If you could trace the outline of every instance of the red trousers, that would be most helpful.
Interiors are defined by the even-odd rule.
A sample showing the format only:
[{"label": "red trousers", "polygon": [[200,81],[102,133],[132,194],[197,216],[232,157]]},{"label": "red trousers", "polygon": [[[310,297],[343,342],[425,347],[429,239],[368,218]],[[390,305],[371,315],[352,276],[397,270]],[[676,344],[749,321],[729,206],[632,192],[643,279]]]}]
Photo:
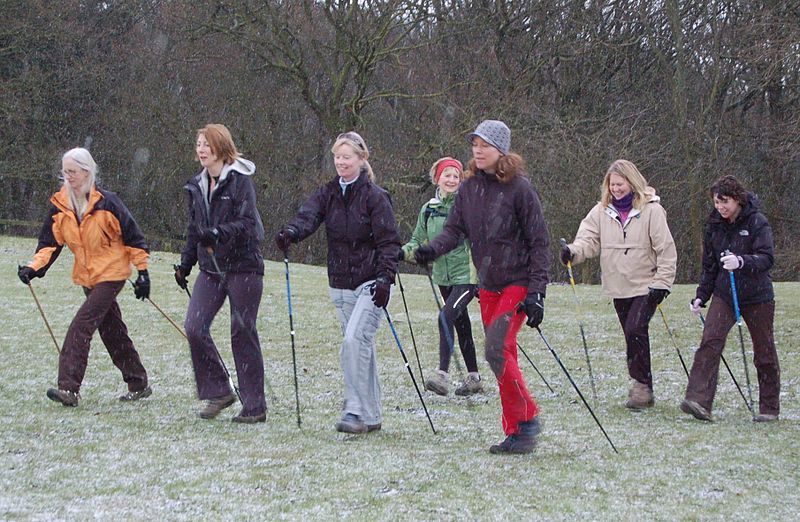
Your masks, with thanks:
[{"label": "red trousers", "polygon": [[539,408],[527,389],[524,378],[519,368],[516,337],[526,318],[524,311],[517,311],[518,306],[524,301],[528,288],[520,286],[510,286],[497,293],[481,289],[479,294],[481,313],[485,331],[485,354],[498,382],[502,408],[502,426],[506,436],[519,432],[519,423],[531,420],[539,414]]}]

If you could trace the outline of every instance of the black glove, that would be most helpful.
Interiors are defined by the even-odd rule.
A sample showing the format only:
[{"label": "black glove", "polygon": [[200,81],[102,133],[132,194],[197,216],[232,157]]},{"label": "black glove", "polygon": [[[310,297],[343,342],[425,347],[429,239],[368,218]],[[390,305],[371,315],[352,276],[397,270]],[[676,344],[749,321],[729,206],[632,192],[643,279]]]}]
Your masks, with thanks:
[{"label": "black glove", "polygon": [[649,288],[648,299],[651,303],[658,305],[670,294],[669,290],[663,289]]},{"label": "black glove", "polygon": [[560,259],[563,265],[566,265],[573,260],[574,256],[568,246],[564,246],[561,251],[560,255]]},{"label": "black glove", "polygon": [[287,252],[289,248],[292,243],[297,242],[299,236],[297,230],[291,226],[287,226],[282,229],[276,234],[275,239],[276,246],[283,252]]},{"label": "black glove", "polygon": [[390,297],[390,291],[391,283],[385,276],[379,276],[375,281],[371,288],[370,292],[372,296],[372,300],[376,307],[381,308],[385,308],[388,304]]},{"label": "black glove", "polygon": [[416,251],[414,255],[416,263],[422,265],[426,265],[431,262],[435,260],[437,256],[435,251],[431,246],[426,244],[427,245],[421,245]]},{"label": "black glove", "polygon": [[401,248],[398,250],[397,259],[400,262],[405,261],[405,251]]},{"label": "black glove", "polygon": [[538,327],[542,323],[544,315],[544,295],[535,291],[534,293],[528,293],[524,302],[524,310],[528,318],[526,323],[529,327],[534,328]]},{"label": "black glove", "polygon": [[191,268],[184,268],[183,266],[175,264],[177,265],[173,265],[174,271],[174,277],[177,284],[181,289],[186,290],[188,286],[187,278],[191,271]]},{"label": "black glove", "polygon": [[149,299],[150,291],[150,282],[149,275],[147,270],[139,270],[137,278],[133,285],[134,289],[135,297],[142,300]]},{"label": "black glove", "polygon": [[18,265],[18,276],[21,281],[26,285],[30,284],[31,279],[38,277],[37,272],[29,266],[24,266]]},{"label": "black glove", "polygon": [[215,228],[207,228],[202,231],[199,240],[202,246],[207,247],[212,247],[216,246],[219,241],[219,231]]}]

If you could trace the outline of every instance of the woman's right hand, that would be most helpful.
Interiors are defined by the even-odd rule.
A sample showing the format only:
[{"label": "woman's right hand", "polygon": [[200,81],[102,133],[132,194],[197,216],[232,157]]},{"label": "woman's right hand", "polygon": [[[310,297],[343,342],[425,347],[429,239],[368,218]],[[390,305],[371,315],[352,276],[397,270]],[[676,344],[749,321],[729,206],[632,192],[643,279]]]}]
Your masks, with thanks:
[{"label": "woman's right hand", "polygon": [[564,245],[562,248],[560,255],[560,259],[563,265],[566,265],[572,261],[574,256],[568,246]]},{"label": "woman's right hand", "polygon": [[31,279],[38,277],[35,270],[28,266],[18,266],[18,278],[25,284],[29,286]]},{"label": "woman's right hand", "polygon": [[174,267],[174,274],[175,280],[177,284],[181,289],[186,290],[188,286],[187,278],[190,272],[190,269],[185,269],[179,265],[175,264]]}]

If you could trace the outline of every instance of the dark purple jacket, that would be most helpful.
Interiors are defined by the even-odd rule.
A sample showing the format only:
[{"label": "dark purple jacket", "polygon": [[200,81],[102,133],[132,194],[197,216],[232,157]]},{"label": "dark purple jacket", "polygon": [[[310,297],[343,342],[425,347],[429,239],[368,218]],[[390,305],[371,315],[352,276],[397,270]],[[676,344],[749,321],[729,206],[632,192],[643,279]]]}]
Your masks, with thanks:
[{"label": "dark purple jacket", "polygon": [[441,234],[430,242],[437,255],[441,255],[456,247],[464,235],[471,241],[473,263],[477,269],[480,287],[490,291],[499,291],[511,285],[528,287],[528,293],[537,292],[545,295],[551,256],[548,248],[549,235],[538,196],[528,179],[519,175],[504,183],[499,182],[494,175],[479,170],[475,175],[465,180],[459,189],[453,208]]},{"label": "dark purple jacket", "polygon": [[733,306],[729,274],[722,266],[720,259],[720,253],[726,250],[743,258],[744,263],[742,268],[734,271],[739,302],[740,306],[768,302],[774,299],[773,287],[769,271],[774,264],[774,246],[771,227],[765,216],[759,210],[759,202],[754,194],[748,192],[748,201],[733,224],[722,218],[716,208],[712,211],[707,221],[704,238],[702,261],[702,271],[696,295],[703,303],[707,302],[713,294]]},{"label": "dark purple jacket", "polygon": [[250,162],[240,158],[230,165],[226,165],[209,202],[206,195],[208,191],[208,176],[202,171],[188,181],[184,188],[189,193],[189,220],[187,228],[187,242],[181,254],[181,265],[187,272],[199,261],[201,271],[212,273],[217,271],[211,256],[199,242],[200,233],[204,228],[215,227],[219,233],[219,242],[213,251],[221,272],[250,272],[263,275],[264,269],[263,258],[259,249],[259,244],[264,238],[264,230],[261,218],[256,205],[256,191],[251,177],[256,167]]},{"label": "dark purple jacket", "polygon": [[318,189],[301,207],[296,217],[289,225],[298,232],[298,241],[310,236],[324,220],[328,246],[327,262],[329,285],[333,288],[353,290],[363,283],[381,276],[394,283],[398,262],[397,257],[401,244],[390,198],[387,192],[369,180],[367,173],[363,171],[357,180],[348,186],[346,196],[342,192],[338,176]]}]

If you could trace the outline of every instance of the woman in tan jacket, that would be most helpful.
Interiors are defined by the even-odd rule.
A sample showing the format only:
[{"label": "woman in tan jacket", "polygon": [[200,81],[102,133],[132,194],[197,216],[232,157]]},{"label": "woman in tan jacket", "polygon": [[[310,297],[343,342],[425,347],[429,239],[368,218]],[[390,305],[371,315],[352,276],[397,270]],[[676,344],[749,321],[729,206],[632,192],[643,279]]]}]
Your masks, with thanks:
[{"label": "woman in tan jacket", "polygon": [[625,407],[636,410],[651,407],[654,403],[648,326],[657,307],[669,293],[675,277],[677,256],[674,241],[667,224],[666,213],[658,197],[632,162],[622,159],[611,163],[602,184],[601,201],[593,207],[581,223],[574,242],[564,247],[560,255],[562,263],[572,262],[576,264],[600,254],[601,272],[603,292],[612,299],[626,339],[628,372],[633,381]]}]

